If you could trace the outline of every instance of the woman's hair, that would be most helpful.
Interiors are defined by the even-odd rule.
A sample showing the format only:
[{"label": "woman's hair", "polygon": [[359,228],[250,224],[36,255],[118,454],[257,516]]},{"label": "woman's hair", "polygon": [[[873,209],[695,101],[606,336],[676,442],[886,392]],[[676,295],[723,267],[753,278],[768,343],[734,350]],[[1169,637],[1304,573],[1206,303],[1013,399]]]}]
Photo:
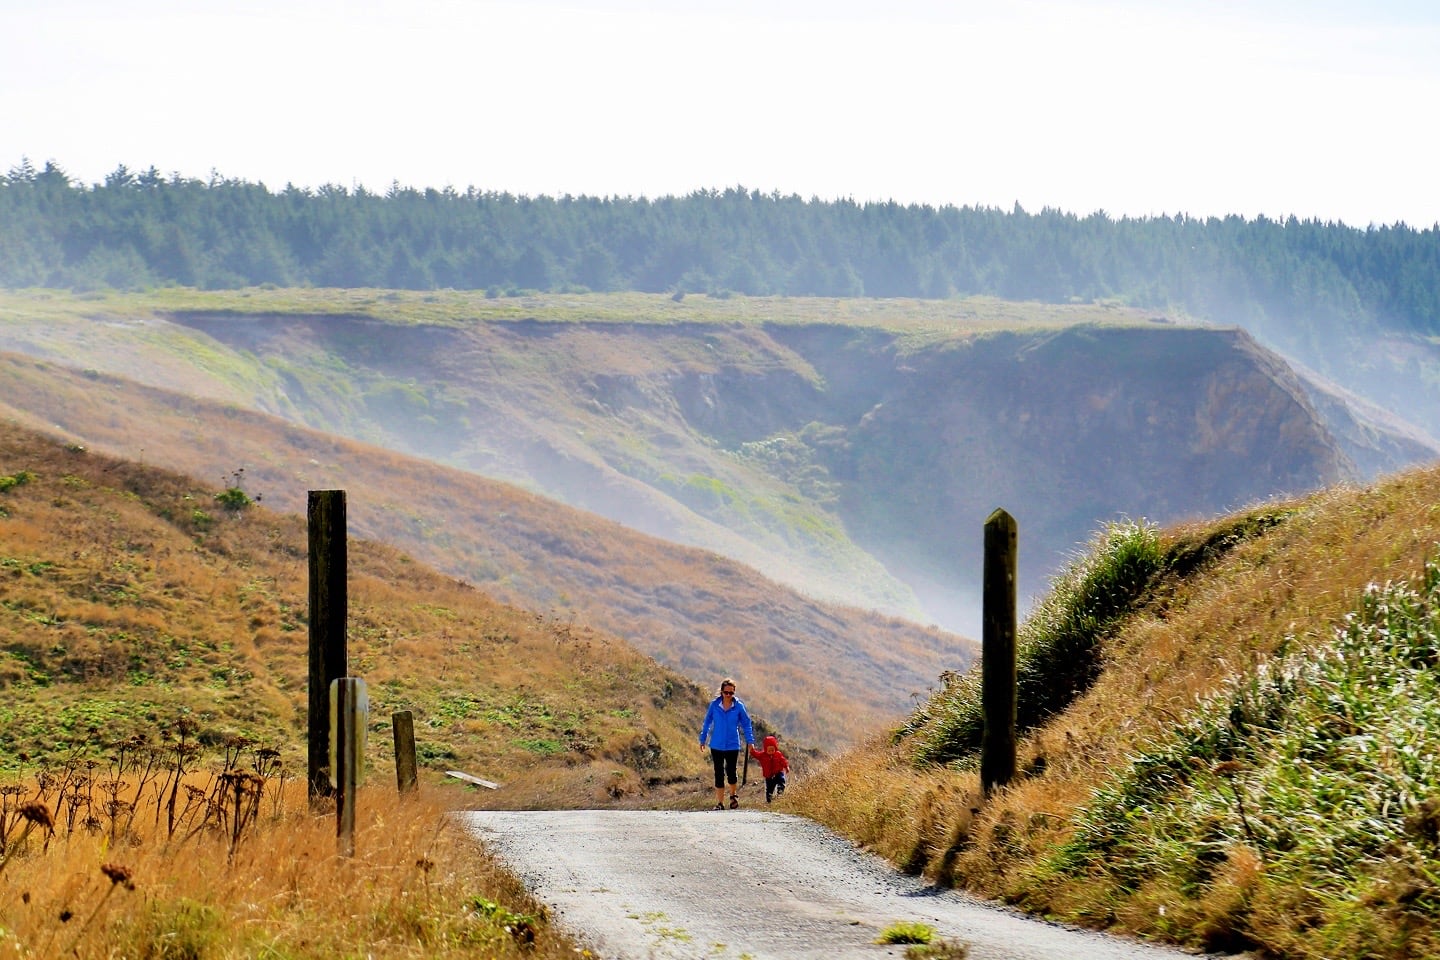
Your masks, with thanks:
[{"label": "woman's hair", "polygon": [[735,681],[731,677],[726,677],[721,680],[719,685],[717,688],[717,697],[726,685],[733,687],[736,686]]}]

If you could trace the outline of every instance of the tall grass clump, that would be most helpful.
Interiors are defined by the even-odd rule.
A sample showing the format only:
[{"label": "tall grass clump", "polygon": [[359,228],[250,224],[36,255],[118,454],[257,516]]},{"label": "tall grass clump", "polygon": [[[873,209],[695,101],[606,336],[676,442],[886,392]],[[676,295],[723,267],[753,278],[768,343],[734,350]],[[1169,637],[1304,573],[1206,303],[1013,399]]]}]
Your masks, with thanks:
[{"label": "tall grass clump", "polygon": [[1379,959],[1440,956],[1440,938],[1433,921],[1440,912],[1440,674],[1440,566],[1431,560],[1418,587],[1402,582],[1371,586],[1326,646],[1286,658],[1230,687],[1170,739],[1138,754],[1124,774],[1094,795],[1070,840],[1034,869],[1036,886],[1069,888],[1051,901],[1074,918],[1113,916],[1134,930],[1211,949],[1261,948],[1272,954],[1297,958],[1362,957]]},{"label": "tall grass clump", "polygon": [[[1020,628],[1017,640],[1017,727],[1027,731],[1064,708],[1094,682],[1102,668],[1102,643],[1146,595],[1149,587],[1165,568],[1166,556],[1156,528],[1142,521],[1107,524],[1096,536],[1089,547],[1052,581],[1051,589]],[[897,736],[914,738],[916,762],[940,764],[975,758],[984,731],[979,667],[964,675],[945,674],[943,687],[908,720]]]},{"label": "tall grass clump", "polygon": [[354,856],[340,855],[334,810],[311,809],[305,791],[290,785],[275,751],[234,740],[221,744],[223,757],[208,761],[190,739],[155,748],[133,739],[116,745],[106,757],[74,752],[63,762],[0,785],[0,955],[40,958],[223,958],[246,957],[325,958],[568,957],[583,955],[568,938],[551,930],[542,908],[469,837],[432,790],[400,796],[394,788],[363,788],[358,794]]}]

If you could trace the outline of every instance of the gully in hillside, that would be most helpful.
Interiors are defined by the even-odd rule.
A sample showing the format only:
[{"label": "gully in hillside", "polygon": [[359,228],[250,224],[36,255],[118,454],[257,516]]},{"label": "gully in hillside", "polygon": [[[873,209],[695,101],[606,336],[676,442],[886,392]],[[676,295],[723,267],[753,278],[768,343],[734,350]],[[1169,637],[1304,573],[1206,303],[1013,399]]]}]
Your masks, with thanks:
[{"label": "gully in hillside", "polygon": [[709,737],[709,753],[713,764],[716,799],[715,809],[724,809],[725,787],[728,780],[730,809],[738,807],[737,761],[742,747],[741,735],[747,748],[753,749],[755,743],[752,723],[745,706],[735,695],[736,688],[733,679],[727,677],[721,681],[718,695],[709,705],[699,733],[699,741],[703,750]]}]

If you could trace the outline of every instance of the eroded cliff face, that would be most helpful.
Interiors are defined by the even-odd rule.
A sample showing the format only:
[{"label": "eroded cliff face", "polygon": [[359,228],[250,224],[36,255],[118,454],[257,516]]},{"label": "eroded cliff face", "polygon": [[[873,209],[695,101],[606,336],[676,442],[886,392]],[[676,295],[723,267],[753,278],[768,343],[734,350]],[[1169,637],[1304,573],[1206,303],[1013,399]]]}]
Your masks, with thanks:
[{"label": "eroded cliff face", "polygon": [[341,420],[355,436],[515,482],[652,534],[723,553],[820,597],[922,618],[977,636],[981,533],[985,516],[1002,506],[1020,523],[1021,597],[1031,596],[1103,523],[1125,517],[1168,523],[1360,476],[1294,371],[1239,330],[1146,326],[1076,326],[1024,332],[958,333],[921,343],[891,332],[847,325],[482,323],[461,327],[385,326],[358,318],[188,318],[184,322],[284,366],[291,389],[273,405],[324,429]]},{"label": "eroded cliff face", "polygon": [[1075,328],[1044,336],[997,335],[912,354],[876,353],[876,369],[864,382],[878,386],[873,406],[824,449],[829,469],[844,485],[842,513],[853,536],[917,591],[923,604],[950,624],[979,622],[974,609],[984,518],[1000,506],[1020,524],[1021,596],[1039,593],[1048,578],[1104,523],[1126,517],[1162,523],[1216,513],[1273,496],[1312,490],[1357,475],[1287,367],[1238,330]]}]

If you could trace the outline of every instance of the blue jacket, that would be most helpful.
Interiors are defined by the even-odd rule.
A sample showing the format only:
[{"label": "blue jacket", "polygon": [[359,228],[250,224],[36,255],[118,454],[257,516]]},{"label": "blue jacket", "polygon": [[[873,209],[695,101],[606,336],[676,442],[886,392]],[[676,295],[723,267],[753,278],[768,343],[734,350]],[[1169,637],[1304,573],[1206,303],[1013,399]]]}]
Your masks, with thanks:
[{"label": "blue jacket", "polygon": [[710,740],[711,748],[717,750],[741,750],[739,732],[743,730],[745,743],[753,747],[755,743],[751,719],[742,701],[735,697],[732,707],[728,711],[723,708],[721,698],[717,696],[710,704],[701,727],[699,738],[700,745],[704,745],[713,727],[713,736]]}]

